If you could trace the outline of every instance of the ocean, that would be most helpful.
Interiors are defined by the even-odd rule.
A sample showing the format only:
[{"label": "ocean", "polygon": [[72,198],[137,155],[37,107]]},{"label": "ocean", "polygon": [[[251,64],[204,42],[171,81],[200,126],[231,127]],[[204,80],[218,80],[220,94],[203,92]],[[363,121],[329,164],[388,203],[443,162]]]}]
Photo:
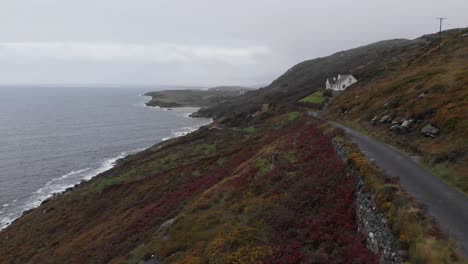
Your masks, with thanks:
[{"label": "ocean", "polygon": [[197,108],[175,108],[171,110],[147,107],[143,104],[151,98],[141,95],[152,90],[147,88],[94,88],[64,87],[0,87],[0,229],[5,227],[25,211],[38,206],[44,200],[52,195],[111,168],[117,159],[136,152],[169,138],[180,136],[211,122],[207,119],[187,117]]}]

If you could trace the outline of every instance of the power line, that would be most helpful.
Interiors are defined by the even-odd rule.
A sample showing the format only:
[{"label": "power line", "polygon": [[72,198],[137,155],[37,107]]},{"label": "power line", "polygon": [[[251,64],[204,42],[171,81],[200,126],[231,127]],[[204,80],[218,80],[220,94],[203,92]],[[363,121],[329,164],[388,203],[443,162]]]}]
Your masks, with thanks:
[{"label": "power line", "polygon": [[442,28],[443,20],[448,19],[445,17],[440,17],[435,19],[438,19],[440,21],[439,36],[439,48],[441,47],[442,37]]}]

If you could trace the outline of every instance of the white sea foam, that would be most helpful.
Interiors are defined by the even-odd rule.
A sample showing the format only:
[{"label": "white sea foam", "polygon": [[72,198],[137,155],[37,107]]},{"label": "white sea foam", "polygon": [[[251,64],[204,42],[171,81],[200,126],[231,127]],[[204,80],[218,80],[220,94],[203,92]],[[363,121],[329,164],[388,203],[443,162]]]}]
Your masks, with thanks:
[{"label": "white sea foam", "polygon": [[[175,138],[179,137],[184,136],[199,129],[202,126],[210,124],[212,121],[212,119],[206,119],[206,122],[202,122],[199,124],[192,126],[184,127],[175,129],[171,129],[171,133],[169,136],[162,138],[162,141],[164,141]],[[201,108],[193,107],[178,107],[176,108],[171,108],[172,113],[178,116],[184,117],[187,118],[191,118],[190,115],[200,109]],[[157,110],[169,111],[169,108],[162,108],[158,106],[149,106],[152,108],[159,109]]]},{"label": "white sea foam", "polygon": [[200,108],[198,107],[182,107],[166,108],[158,106],[147,106],[146,104],[146,107],[150,107],[149,108],[161,111],[166,111],[174,113],[176,115],[181,116],[186,118],[190,118],[190,115],[193,113],[197,112]]},{"label": "white sea foam", "polygon": [[75,171],[72,171],[56,179],[54,179],[48,182],[47,184],[50,184],[54,182],[54,181],[58,181],[64,179],[66,179],[74,175],[80,174],[89,170],[91,169],[89,167],[87,168]]},{"label": "white sea foam", "polygon": [[[100,164],[96,169],[86,168],[72,171],[55,179],[49,181],[34,193],[22,204],[16,205],[16,211],[9,213],[7,217],[0,218],[0,230],[8,226],[11,222],[20,217],[23,212],[39,206],[43,201],[51,197],[56,193],[60,193],[73,186],[83,180],[88,180],[99,174],[112,168],[115,166],[117,160],[125,157],[125,156],[142,150],[141,148],[133,151],[120,153],[118,156],[107,159]],[[11,204],[4,204],[3,208],[7,207]]]},{"label": "white sea foam", "polygon": [[[0,230],[8,226],[11,222],[20,217],[23,212],[39,206],[43,201],[51,197],[56,193],[60,193],[84,180],[89,180],[97,175],[114,167],[116,163],[116,161],[128,155],[147,149],[143,148],[132,151],[120,153],[118,156],[104,160],[97,168],[93,169],[89,167],[72,171],[49,181],[29,197],[26,201],[13,201],[12,204],[3,204],[1,208],[14,208],[14,212],[8,213],[8,216],[0,218]],[[201,126],[206,125],[212,122],[212,120],[207,118],[206,122],[201,122],[197,125],[184,127],[177,129],[172,129],[170,136],[163,138],[162,141],[186,135],[196,130]],[[190,114],[198,110],[198,108],[188,108],[176,108],[172,112],[177,115],[189,118]],[[152,107],[159,110],[169,111],[167,109],[157,107]],[[5,213],[5,209],[0,212]]]},{"label": "white sea foam", "polygon": [[[114,167],[119,159],[123,158],[128,155],[136,153],[146,149],[147,148],[140,148],[135,150],[121,153],[117,156],[104,160],[96,169],[92,170],[89,167],[84,169],[76,170],[70,172],[57,178],[50,180],[41,188],[37,190],[34,194],[30,196],[24,204],[16,206],[16,211],[9,213],[7,217],[0,218],[0,230],[8,226],[11,222],[20,217],[23,212],[37,207],[45,200],[51,197],[56,193],[60,193],[82,181],[91,179],[97,175],[106,171]],[[9,204],[2,204],[2,209],[11,205]],[[5,211],[1,211],[2,214]]]},{"label": "white sea foam", "polygon": [[171,131],[171,135],[162,139],[162,141],[165,141],[170,139],[179,137],[184,136],[199,129],[201,126],[206,125],[212,122],[211,120],[209,121],[199,125],[193,126],[184,127],[179,129],[172,129]]},{"label": "white sea foam", "polygon": [[113,158],[108,159],[102,163],[101,162],[101,166],[92,172],[87,174],[85,177],[83,177],[84,180],[88,180],[99,174],[108,170],[114,167],[119,159],[121,159],[130,154],[140,151],[139,149],[137,150],[136,150],[128,152],[123,152],[119,155]]}]

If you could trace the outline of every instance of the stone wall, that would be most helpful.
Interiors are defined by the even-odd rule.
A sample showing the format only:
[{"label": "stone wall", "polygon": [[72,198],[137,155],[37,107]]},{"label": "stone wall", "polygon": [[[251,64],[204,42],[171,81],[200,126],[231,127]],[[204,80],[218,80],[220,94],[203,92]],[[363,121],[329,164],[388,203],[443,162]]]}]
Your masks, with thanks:
[{"label": "stone wall", "polygon": [[357,220],[359,228],[358,230],[366,236],[366,245],[371,251],[380,256],[380,263],[403,263],[398,251],[398,243],[389,226],[385,215],[378,210],[375,200],[375,195],[369,192],[365,192],[363,187],[364,185],[364,180],[360,176],[357,185],[356,200]]},{"label": "stone wall", "polygon": [[[385,215],[380,212],[375,201],[375,196],[373,193],[364,191],[364,177],[359,176],[356,188],[356,213],[358,226],[358,230],[366,237],[366,247],[380,257],[380,263],[403,263],[400,254],[405,253],[398,250],[398,242],[392,232]],[[343,148],[339,142],[332,142],[335,148],[339,157],[345,161],[349,155],[348,151]]]}]

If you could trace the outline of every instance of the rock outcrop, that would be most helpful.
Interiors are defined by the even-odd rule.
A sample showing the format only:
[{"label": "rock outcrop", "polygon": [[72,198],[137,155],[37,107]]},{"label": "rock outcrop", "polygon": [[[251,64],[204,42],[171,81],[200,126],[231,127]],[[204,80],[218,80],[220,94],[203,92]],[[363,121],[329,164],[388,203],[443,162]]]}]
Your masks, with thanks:
[{"label": "rock outcrop", "polygon": [[391,116],[389,115],[385,115],[381,117],[380,122],[381,123],[386,123],[391,121]]},{"label": "rock outcrop", "polygon": [[397,124],[393,124],[390,128],[391,131],[395,133],[400,133],[402,132],[402,128],[397,122]]},{"label": "rock outcrop", "polygon": [[439,133],[441,131],[436,127],[432,126],[431,124],[426,124],[421,130],[421,132],[424,136],[429,137],[435,138]]},{"label": "rock outcrop", "polygon": [[404,120],[401,125],[401,128],[407,130],[411,129],[412,125],[413,127],[414,121],[413,119],[407,119],[409,120]]}]

